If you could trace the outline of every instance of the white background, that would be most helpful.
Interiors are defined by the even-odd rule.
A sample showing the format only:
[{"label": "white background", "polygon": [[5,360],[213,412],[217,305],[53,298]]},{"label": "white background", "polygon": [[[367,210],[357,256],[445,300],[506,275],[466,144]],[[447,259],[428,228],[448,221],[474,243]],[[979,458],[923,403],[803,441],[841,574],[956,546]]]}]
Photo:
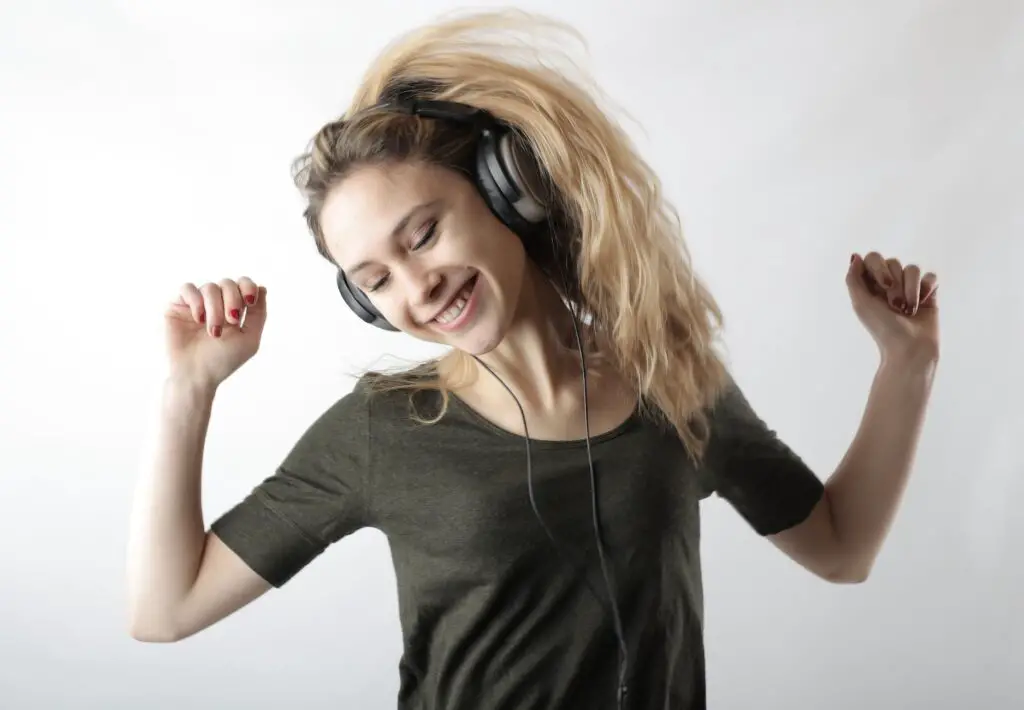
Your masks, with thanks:
[{"label": "white background", "polygon": [[[288,166],[320,124],[342,111],[369,59],[396,34],[455,5],[429,0],[5,2],[0,14],[0,533],[0,703],[5,708],[268,708],[290,703],[309,709],[394,707],[400,642],[393,574],[384,536],[367,530],[336,546],[288,585],[206,632],[174,646],[130,641],[125,625],[124,545],[144,423],[157,381],[161,307],[182,282],[248,274],[269,286],[271,313],[262,351],[218,395],[208,448],[204,500],[208,521],[233,503],[272,470],[301,431],[383,353],[416,358],[429,351],[400,336],[372,332],[346,312],[304,226]],[[943,359],[912,485],[873,577],[861,587],[833,587],[811,577],[758,537],[718,498],[703,506],[709,693],[712,708],[1011,708],[1024,701],[1024,453],[1022,297],[1018,281],[1024,248],[1024,3],[1008,1],[718,2],[575,0],[558,11],[589,38],[593,70],[612,97],[636,120],[631,129],[679,207],[697,264],[725,308],[733,367],[759,412],[826,478],[841,457],[857,425],[877,360],[873,345],[850,309],[843,280],[851,252],[876,249],[938,272],[942,285]]]}]

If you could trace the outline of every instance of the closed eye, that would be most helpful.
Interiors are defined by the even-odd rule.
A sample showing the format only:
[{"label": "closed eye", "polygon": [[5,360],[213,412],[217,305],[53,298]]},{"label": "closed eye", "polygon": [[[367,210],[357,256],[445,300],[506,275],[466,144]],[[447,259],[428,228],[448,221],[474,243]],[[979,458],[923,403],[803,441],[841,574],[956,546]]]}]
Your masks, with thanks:
[{"label": "closed eye", "polygon": [[436,221],[432,221],[427,228],[423,237],[416,242],[412,248],[413,250],[417,250],[428,244],[436,236],[438,224]]},{"label": "closed eye", "polygon": [[[412,246],[412,250],[416,251],[426,246],[436,238],[438,229],[438,225],[437,221],[431,221],[422,237]],[[372,292],[376,292],[385,286],[388,280],[388,276],[384,276],[369,286],[365,291]]]}]

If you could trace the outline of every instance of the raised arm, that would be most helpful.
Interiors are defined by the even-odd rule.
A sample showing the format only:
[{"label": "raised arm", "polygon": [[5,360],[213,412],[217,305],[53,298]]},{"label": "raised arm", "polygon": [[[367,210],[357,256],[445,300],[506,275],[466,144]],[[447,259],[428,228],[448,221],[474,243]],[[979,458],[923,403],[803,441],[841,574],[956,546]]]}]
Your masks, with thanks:
[{"label": "raised arm", "polygon": [[921,436],[939,356],[939,337],[937,279],[934,273],[923,273],[915,264],[904,267],[900,261],[872,252],[863,258],[854,254],[847,275],[847,284],[856,314],[879,347],[880,361],[855,438],[834,473],[829,477],[822,502],[802,525],[787,530],[772,539],[783,551],[808,568],[832,566],[846,580],[861,581],[867,578],[884,544],[906,489]]},{"label": "raised arm", "polygon": [[872,252],[863,259],[855,254],[846,278],[855,312],[878,344],[881,360],[858,432],[838,467],[824,484],[756,415],[737,389],[726,398],[719,419],[717,489],[763,534],[792,559],[829,582],[854,583],[866,580],[879,554],[894,519],[908,481],[922,429],[939,353],[938,316],[935,275]]},{"label": "raised arm", "polygon": [[195,287],[185,286],[182,299],[173,305],[167,320],[171,373],[165,382],[133,510],[128,554],[130,634],[143,641],[179,641],[230,615],[275,586],[281,586],[337,540],[368,523],[366,484],[369,474],[369,405],[365,392],[353,392],[340,398],[307,429],[275,471],[257,484],[245,498],[205,527],[201,501],[201,483],[204,444],[217,386],[256,352],[265,317],[265,293],[247,280]]},{"label": "raised arm", "polygon": [[205,530],[201,500],[201,476],[204,444],[213,401],[213,391],[186,382],[171,380],[165,383],[146,460],[134,501],[128,553],[129,614],[131,635],[139,641],[170,642],[185,638],[227,616],[266,592],[272,587],[215,536]]},{"label": "raised arm", "polygon": [[249,279],[196,286],[187,283],[165,313],[168,368],[152,426],[132,511],[127,564],[129,599],[129,621],[132,637],[147,641],[173,641],[192,634],[226,616],[267,591],[271,586],[205,528],[201,500],[201,480],[204,446],[214,398],[218,385],[253,355],[258,348],[266,314],[265,294]]}]

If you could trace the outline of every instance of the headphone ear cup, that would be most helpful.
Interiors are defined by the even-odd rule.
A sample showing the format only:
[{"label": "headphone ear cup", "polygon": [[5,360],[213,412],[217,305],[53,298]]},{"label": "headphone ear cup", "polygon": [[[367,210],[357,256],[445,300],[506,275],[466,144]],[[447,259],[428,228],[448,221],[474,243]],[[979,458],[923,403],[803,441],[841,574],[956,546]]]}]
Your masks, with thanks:
[{"label": "headphone ear cup", "polygon": [[337,288],[342,298],[352,311],[362,320],[367,323],[388,331],[398,331],[377,310],[362,291],[350,283],[342,270],[338,268],[336,279]]},{"label": "headphone ear cup", "polygon": [[512,161],[511,135],[507,131],[483,130],[479,138],[476,159],[476,179],[478,187],[490,208],[503,223],[519,235],[530,234],[536,224],[544,219],[546,212],[523,183],[518,171]]}]

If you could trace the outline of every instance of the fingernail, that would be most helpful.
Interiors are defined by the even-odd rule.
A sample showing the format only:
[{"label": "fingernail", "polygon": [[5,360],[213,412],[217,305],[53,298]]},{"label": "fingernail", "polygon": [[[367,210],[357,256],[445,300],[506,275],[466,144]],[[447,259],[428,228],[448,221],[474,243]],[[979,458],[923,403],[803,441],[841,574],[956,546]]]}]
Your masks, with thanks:
[{"label": "fingernail", "polygon": [[200,323],[204,323],[206,321],[206,317],[205,313],[201,313],[199,319]]},{"label": "fingernail", "polygon": [[855,254],[851,254],[850,260],[850,264],[854,262],[856,258],[856,254],[854,253]]},{"label": "fingernail", "polygon": [[255,296],[251,295],[249,295],[245,297],[246,302],[250,305],[254,304],[255,302]]},{"label": "fingernail", "polygon": [[222,332],[222,328],[218,325],[219,326],[214,326],[212,329],[212,333],[213,337],[220,337]]},{"label": "fingernail", "polygon": [[230,317],[233,319],[239,319],[240,315],[240,313],[239,309],[231,309],[230,313]]}]

